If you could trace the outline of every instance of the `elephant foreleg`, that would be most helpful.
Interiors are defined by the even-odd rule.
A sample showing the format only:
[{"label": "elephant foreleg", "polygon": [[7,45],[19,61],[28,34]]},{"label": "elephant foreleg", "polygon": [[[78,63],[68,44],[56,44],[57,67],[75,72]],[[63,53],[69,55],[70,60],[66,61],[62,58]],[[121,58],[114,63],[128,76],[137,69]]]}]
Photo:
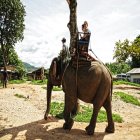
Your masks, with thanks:
[{"label": "elephant foreleg", "polygon": [[114,133],[115,129],[113,120],[112,115],[111,102],[111,101],[110,97],[108,97],[104,104],[105,105],[103,105],[106,110],[107,114],[108,125],[105,130],[106,132],[110,133]]},{"label": "elephant foreleg", "polygon": [[68,97],[66,97],[68,95],[65,94],[65,102],[64,112],[64,116],[65,122],[63,126],[64,129],[69,129],[70,131],[72,127],[74,122],[72,118],[71,117],[72,114],[71,114],[77,102],[77,98],[76,97],[71,99]]}]

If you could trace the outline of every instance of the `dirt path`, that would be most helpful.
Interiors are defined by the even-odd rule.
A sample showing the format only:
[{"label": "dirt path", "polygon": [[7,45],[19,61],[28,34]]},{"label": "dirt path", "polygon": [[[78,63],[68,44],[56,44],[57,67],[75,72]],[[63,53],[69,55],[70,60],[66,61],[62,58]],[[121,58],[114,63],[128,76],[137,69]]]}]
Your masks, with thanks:
[{"label": "dirt path", "polygon": [[[108,123],[97,123],[94,136],[90,136],[86,135],[85,128],[89,123],[81,123],[75,122],[73,127],[71,131],[66,131],[62,129],[63,124],[65,120],[59,120],[51,116],[46,122],[43,118],[46,107],[46,86],[31,85],[26,83],[27,84],[13,85],[9,85],[7,89],[2,89],[0,86],[0,140],[39,140],[78,140],[92,140],[90,139],[99,140],[103,139],[108,140],[136,140],[140,140],[140,107],[134,106],[136,105],[127,104],[122,101],[118,99],[113,97],[112,105],[113,113],[119,114],[123,117],[124,123],[115,123],[116,130],[114,134],[110,134],[104,133],[104,130],[107,124]],[[132,95],[140,99],[140,92],[140,88],[135,88],[131,86],[127,86],[121,85],[123,86],[115,86],[113,91],[122,91]],[[56,101],[64,101],[64,92],[53,92],[52,99]],[[24,95],[26,99],[14,96],[15,94]]]}]

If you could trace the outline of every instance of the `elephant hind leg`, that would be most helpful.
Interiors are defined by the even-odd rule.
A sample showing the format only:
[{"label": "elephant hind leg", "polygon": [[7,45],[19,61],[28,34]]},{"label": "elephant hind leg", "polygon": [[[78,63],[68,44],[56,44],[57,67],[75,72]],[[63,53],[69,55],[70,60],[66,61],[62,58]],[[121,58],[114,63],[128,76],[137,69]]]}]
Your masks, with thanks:
[{"label": "elephant hind leg", "polygon": [[110,133],[114,133],[115,129],[113,120],[112,115],[111,103],[111,99],[109,95],[108,97],[104,103],[103,105],[106,110],[107,114],[108,125],[105,130],[105,132]]},{"label": "elephant hind leg", "polygon": [[94,103],[94,107],[92,116],[90,122],[90,124],[85,128],[88,135],[93,135],[94,133],[95,128],[97,119],[98,113],[101,107],[95,104]]}]

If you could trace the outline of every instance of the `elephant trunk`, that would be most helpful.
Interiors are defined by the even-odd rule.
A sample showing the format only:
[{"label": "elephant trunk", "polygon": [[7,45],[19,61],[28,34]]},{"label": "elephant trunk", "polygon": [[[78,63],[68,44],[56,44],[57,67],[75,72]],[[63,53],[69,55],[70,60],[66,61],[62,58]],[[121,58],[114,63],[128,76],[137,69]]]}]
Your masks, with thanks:
[{"label": "elephant trunk", "polygon": [[48,78],[47,89],[47,107],[44,117],[45,120],[47,120],[50,110],[51,102],[51,96],[53,85],[51,83],[49,79]]}]

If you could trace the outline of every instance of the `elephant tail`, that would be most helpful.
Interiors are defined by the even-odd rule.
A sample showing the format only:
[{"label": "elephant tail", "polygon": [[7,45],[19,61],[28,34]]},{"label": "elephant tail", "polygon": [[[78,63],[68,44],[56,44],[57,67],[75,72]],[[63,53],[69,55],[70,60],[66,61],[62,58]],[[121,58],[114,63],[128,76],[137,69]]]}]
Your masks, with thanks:
[{"label": "elephant tail", "polygon": [[113,79],[111,75],[111,87],[110,91],[111,95],[111,100],[112,100],[113,88]]},{"label": "elephant tail", "polygon": [[111,79],[111,84],[110,93],[111,99],[112,101],[113,88],[113,78],[111,72],[107,66],[105,65],[104,65],[108,71]]},{"label": "elephant tail", "polygon": [[111,99],[112,101],[113,88],[113,78],[111,72],[108,67],[104,64],[105,67],[109,73],[111,81],[110,94]]}]

